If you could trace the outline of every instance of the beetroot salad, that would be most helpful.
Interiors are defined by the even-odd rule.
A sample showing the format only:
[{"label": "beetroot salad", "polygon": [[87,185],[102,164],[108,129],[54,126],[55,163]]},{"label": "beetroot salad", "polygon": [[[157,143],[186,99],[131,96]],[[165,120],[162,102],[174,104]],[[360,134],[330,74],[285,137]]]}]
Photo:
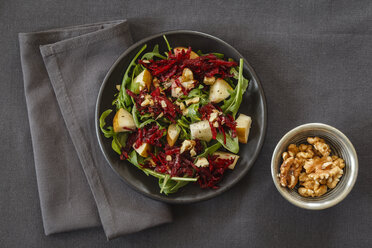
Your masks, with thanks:
[{"label": "beetroot salad", "polygon": [[116,112],[111,126],[106,125],[105,119],[114,110],[110,109],[103,112],[100,118],[100,128],[106,138],[112,139],[112,149],[117,153],[121,160],[127,160],[146,174],[157,178],[159,182],[160,192],[166,194],[174,193],[189,183],[194,182],[202,188],[218,189],[218,184],[228,170],[233,170],[238,161],[239,143],[247,143],[252,118],[243,114],[237,115],[244,93],[248,86],[248,81],[243,75],[243,58],[238,63],[230,59],[225,59],[223,54],[217,53],[209,53],[203,54],[200,50],[196,52],[190,47],[176,47],[172,49],[164,35],[167,51],[160,53],[158,44],[151,51],[145,52],[147,45],[143,46],[134,57],[126,69],[121,85],[116,85],[118,92],[114,97],[113,104]]}]

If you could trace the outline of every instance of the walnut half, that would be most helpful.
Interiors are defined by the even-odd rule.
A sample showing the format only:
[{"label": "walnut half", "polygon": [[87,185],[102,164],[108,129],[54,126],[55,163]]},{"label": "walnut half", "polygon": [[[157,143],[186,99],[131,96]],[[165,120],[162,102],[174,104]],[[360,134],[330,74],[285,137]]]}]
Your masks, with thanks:
[{"label": "walnut half", "polygon": [[331,152],[331,150],[328,144],[325,143],[324,139],[322,139],[318,137],[313,137],[315,138],[308,137],[307,140],[308,143],[314,146],[315,149],[323,156],[328,157]]},{"label": "walnut half", "polygon": [[298,182],[298,178],[302,169],[302,167],[300,164],[299,160],[294,158],[295,157],[290,157],[285,160],[281,166],[280,171],[280,182],[283,187],[294,188]]}]

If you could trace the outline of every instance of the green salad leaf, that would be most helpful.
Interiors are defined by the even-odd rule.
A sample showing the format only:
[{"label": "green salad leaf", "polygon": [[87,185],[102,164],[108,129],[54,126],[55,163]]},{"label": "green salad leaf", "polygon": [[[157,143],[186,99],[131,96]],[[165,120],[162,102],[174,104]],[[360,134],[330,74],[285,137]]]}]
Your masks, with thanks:
[{"label": "green salad leaf", "polygon": [[113,150],[119,154],[120,156],[122,147],[125,146],[126,141],[127,137],[127,133],[115,133],[112,126],[107,127],[107,129],[104,128],[106,124],[105,120],[106,118],[112,111],[110,108],[102,113],[99,120],[100,124],[100,128],[105,137],[108,138],[112,137],[113,139],[111,145]]},{"label": "green salad leaf", "polygon": [[126,144],[126,142],[128,135],[128,133],[115,133],[115,135],[113,137],[112,143],[111,145],[113,150],[119,154],[120,156],[121,154],[122,146],[123,148]]},{"label": "green salad leaf", "polygon": [[168,194],[177,192],[179,188],[183,187],[189,183],[189,182],[193,182],[197,181],[198,178],[181,177],[168,177],[167,179],[168,174],[163,178],[159,178],[159,186],[161,189],[161,191],[160,192],[165,194],[168,195]]},{"label": "green salad leaf", "polygon": [[121,133],[116,133],[117,140],[118,142],[121,146],[121,147],[125,147],[128,136],[128,132],[119,132]]},{"label": "green salad leaf", "polygon": [[131,78],[130,90],[136,94],[139,94],[140,90],[139,87],[140,87],[139,83],[134,83],[135,76],[136,78],[143,70],[140,64],[136,64],[133,70]]},{"label": "green salad leaf", "polygon": [[131,82],[131,78],[129,75],[131,70],[136,64],[137,59],[140,55],[147,47],[146,43],[139,51],[132,60],[127,68],[127,69],[123,77],[123,78],[119,93],[114,103],[116,106],[117,111],[118,109],[123,108],[129,111],[130,111],[131,100],[130,96],[126,93],[127,85]]},{"label": "green salad leaf", "polygon": [[147,114],[140,115],[140,117],[141,121],[152,117],[150,113],[145,113]]},{"label": "green salad leaf", "polygon": [[210,94],[203,90],[204,87],[201,83],[198,87],[198,88],[193,89],[189,92],[188,96],[184,98],[184,100],[189,99],[196,97],[199,97],[199,104],[203,106],[209,103],[208,94]]},{"label": "green salad leaf", "polygon": [[135,104],[134,103],[132,110],[132,114],[134,122],[137,128],[141,127],[140,126],[140,123],[138,119],[138,112]]},{"label": "green salad leaf", "polygon": [[115,133],[113,130],[112,126],[110,126],[106,129],[104,128],[106,124],[105,120],[108,115],[112,112],[112,109],[107,109],[109,110],[104,111],[101,115],[99,119],[100,127],[101,130],[105,137],[108,138],[112,137],[116,134]]},{"label": "green salad leaf", "polygon": [[[170,179],[170,175],[168,174],[166,174],[164,178],[165,179],[160,179],[159,182],[160,189],[160,193],[162,193],[166,187],[166,185],[169,179]],[[167,188],[169,188],[168,186]]]},{"label": "green salad leaf", "polygon": [[217,58],[222,59],[224,58],[224,54],[220,53],[212,53],[214,52],[210,53],[207,53],[205,54],[201,52],[203,51],[199,50],[198,49],[197,54],[200,56],[205,56],[211,54],[215,55]]},{"label": "green salad leaf", "polygon": [[[141,164],[143,164],[144,160],[144,158],[138,155],[136,151],[135,150],[131,150],[133,151],[129,154],[129,157],[127,161],[128,161],[134,165],[139,169],[143,171],[145,170],[141,167],[140,163]],[[146,172],[144,173],[148,175]]]},{"label": "green salad leaf", "polygon": [[201,157],[207,157],[207,156],[212,154],[218,150],[222,145],[220,142],[218,142],[206,148],[203,153],[197,156],[198,158]]},{"label": "green salad leaf", "polygon": [[182,181],[176,180],[178,181],[172,180],[167,180],[165,184],[164,183],[165,179],[159,179],[159,187],[161,188],[161,192],[162,192],[167,195],[172,193],[176,193],[177,192],[179,188],[186,186],[189,182],[190,181]]},{"label": "green salad leaf", "polygon": [[180,120],[179,118],[177,121],[177,126],[181,128],[180,138],[183,140],[190,139],[191,139],[191,136],[189,128],[189,124],[187,120],[183,115]]},{"label": "green salad leaf", "polygon": [[141,60],[153,60],[155,56],[156,57],[157,57],[161,59],[166,59],[166,57],[160,54],[159,51],[159,45],[155,45],[152,51],[152,52],[145,53],[142,57]]},{"label": "green salad leaf", "polygon": [[216,137],[216,140],[225,148],[231,152],[236,154],[237,153],[239,152],[239,146],[238,137],[232,138],[230,133],[226,133],[226,144],[224,144],[224,138],[222,133],[218,133]]},{"label": "green salad leaf", "polygon": [[[151,123],[154,122],[160,127],[163,128],[163,124],[162,126],[157,120],[153,119],[151,115],[150,114],[144,115],[140,115],[139,112],[138,112],[135,104],[133,104],[132,113],[133,119],[135,124],[137,128],[142,128]],[[139,117],[141,118],[138,118]]]},{"label": "green salad leaf", "polygon": [[231,96],[226,100],[225,100],[223,105],[221,107],[224,113],[231,112],[234,118],[241,104],[243,95],[246,90],[248,86],[249,81],[243,77],[243,59],[240,59],[239,69],[238,76],[238,83],[234,90],[231,92]]},{"label": "green salad leaf", "polygon": [[191,120],[191,122],[196,122],[201,120],[200,117],[200,115],[198,111],[199,107],[199,105],[197,102],[196,104],[192,104],[187,108],[187,112],[186,117],[189,117]]},{"label": "green salad leaf", "polygon": [[191,135],[189,133],[188,129],[181,125],[176,125],[181,128],[180,139],[184,140],[189,139],[191,139]]},{"label": "green salad leaf", "polygon": [[121,146],[117,139],[116,140],[116,136],[113,136],[113,140],[112,141],[111,146],[114,151],[120,155],[121,153]]},{"label": "green salad leaf", "polygon": [[158,126],[162,127],[161,126],[160,124],[156,122],[157,121],[153,119],[149,119],[145,121],[139,125],[139,128],[142,128],[149,124],[153,122],[155,122],[159,125]]},{"label": "green salad leaf", "polygon": [[[158,122],[149,115],[147,118],[147,120],[143,120],[146,118],[140,118],[142,117],[137,110],[136,106],[137,105],[133,104],[132,113],[133,119],[135,124],[137,128],[142,128],[149,124],[153,122],[156,122],[159,127],[161,127],[163,126],[158,123],[160,122]],[[139,118],[138,117],[139,115],[141,117]],[[141,119],[141,121],[139,120],[140,119]]]},{"label": "green salad leaf", "polygon": [[168,50],[171,51],[172,49],[165,35],[163,35],[163,37],[166,43]]}]

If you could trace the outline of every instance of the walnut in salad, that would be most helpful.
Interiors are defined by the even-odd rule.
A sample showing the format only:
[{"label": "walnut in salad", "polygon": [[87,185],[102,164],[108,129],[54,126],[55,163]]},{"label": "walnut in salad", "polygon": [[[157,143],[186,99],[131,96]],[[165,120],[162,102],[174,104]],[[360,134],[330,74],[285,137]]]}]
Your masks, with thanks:
[{"label": "walnut in salad", "polygon": [[231,59],[225,60],[223,54],[215,53],[204,54],[200,51],[194,52],[191,48],[179,47],[172,49],[164,36],[168,49],[164,56],[160,52],[157,44],[151,52],[143,53],[147,46],[143,46],[133,59],[127,68],[123,78],[122,84],[117,86],[118,91],[112,104],[117,107],[112,126],[106,127],[106,117],[112,112],[111,108],[102,113],[100,120],[100,127],[105,137],[112,138],[112,149],[119,154],[121,160],[127,160],[145,173],[159,179],[160,192],[166,194],[175,193],[180,188],[191,182],[197,182],[201,188],[217,188],[220,181],[227,170],[235,167],[239,158],[239,143],[247,143],[252,120],[249,116],[241,114],[236,118],[237,113],[248,85],[248,80],[243,77],[243,62],[241,58],[239,65]]}]

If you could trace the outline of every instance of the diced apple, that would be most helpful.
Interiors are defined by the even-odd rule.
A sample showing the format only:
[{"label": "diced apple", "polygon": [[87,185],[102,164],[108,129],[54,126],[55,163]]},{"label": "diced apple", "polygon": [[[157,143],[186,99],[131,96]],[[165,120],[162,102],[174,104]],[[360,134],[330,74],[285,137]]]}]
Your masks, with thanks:
[{"label": "diced apple", "polygon": [[174,145],[178,138],[181,130],[180,129],[176,124],[173,124],[169,125],[167,133],[167,141],[169,145],[170,146],[172,147]]},{"label": "diced apple", "polygon": [[238,118],[236,120],[236,131],[238,138],[239,142],[243,143],[247,143],[252,121],[251,117],[243,114],[240,114]]},{"label": "diced apple", "polygon": [[113,120],[113,128],[114,132],[124,132],[134,130],[136,129],[136,126],[133,118],[131,114],[126,110],[122,108],[116,112],[116,113]]},{"label": "diced apple", "polygon": [[[138,87],[139,90],[143,90],[145,88],[150,89],[152,81],[152,77],[150,72],[146,69],[145,69],[133,80],[133,83],[134,85],[138,85]],[[136,88],[137,88],[137,87],[133,87]]]},{"label": "diced apple", "polygon": [[206,121],[195,122],[197,123],[190,124],[190,128],[191,134],[192,139],[196,139],[203,140],[209,142],[212,138],[213,137],[211,129],[208,121],[204,120]]},{"label": "diced apple", "polygon": [[200,157],[202,158],[198,158],[197,163],[196,161],[195,166],[200,167],[207,167],[209,166],[209,162],[208,161],[205,157]]},{"label": "diced apple", "polygon": [[[175,49],[173,50],[175,54],[178,54],[182,52],[182,51],[187,52],[188,48],[182,47],[175,47],[177,48],[173,48]],[[199,55],[192,51],[191,51],[190,55],[190,59],[194,59],[199,57]]]},{"label": "diced apple", "polygon": [[149,155],[150,150],[151,152],[151,145],[147,143],[143,143],[140,147],[136,148],[135,149],[135,145],[134,143],[133,147],[139,155],[143,157],[148,157]]},{"label": "diced apple", "polygon": [[210,102],[214,103],[218,103],[222,101],[230,96],[229,90],[233,90],[231,86],[224,80],[219,78],[216,81],[210,88],[210,93],[209,98]]},{"label": "diced apple", "polygon": [[212,154],[219,157],[217,158],[226,159],[234,159],[233,163],[228,166],[229,169],[234,169],[237,162],[239,158],[239,156],[231,153],[225,152],[216,152]]}]

